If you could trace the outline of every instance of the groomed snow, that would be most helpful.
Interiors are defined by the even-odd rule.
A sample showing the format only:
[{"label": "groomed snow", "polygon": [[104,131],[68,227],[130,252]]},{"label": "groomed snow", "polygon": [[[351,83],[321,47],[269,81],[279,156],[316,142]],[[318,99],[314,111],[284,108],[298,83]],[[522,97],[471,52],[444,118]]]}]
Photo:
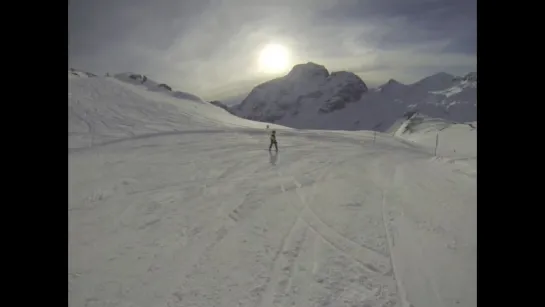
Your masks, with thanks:
[{"label": "groomed snow", "polygon": [[[280,151],[269,153],[266,124],[240,119],[211,104],[180,99],[111,77],[89,77],[69,75],[69,306],[261,306],[355,306],[476,307],[476,178],[433,156],[433,149],[399,135],[361,132],[295,130],[276,126]],[[464,143],[464,132],[455,130],[460,144]]]}]

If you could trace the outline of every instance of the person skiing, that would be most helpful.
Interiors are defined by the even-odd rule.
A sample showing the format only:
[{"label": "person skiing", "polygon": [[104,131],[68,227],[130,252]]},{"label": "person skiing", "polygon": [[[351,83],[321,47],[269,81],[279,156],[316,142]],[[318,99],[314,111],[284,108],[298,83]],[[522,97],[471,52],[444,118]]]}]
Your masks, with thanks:
[{"label": "person skiing", "polygon": [[271,134],[270,139],[271,142],[269,147],[269,151],[270,151],[273,145],[274,144],[276,151],[278,151],[278,147],[277,143],[275,130],[273,130]]}]

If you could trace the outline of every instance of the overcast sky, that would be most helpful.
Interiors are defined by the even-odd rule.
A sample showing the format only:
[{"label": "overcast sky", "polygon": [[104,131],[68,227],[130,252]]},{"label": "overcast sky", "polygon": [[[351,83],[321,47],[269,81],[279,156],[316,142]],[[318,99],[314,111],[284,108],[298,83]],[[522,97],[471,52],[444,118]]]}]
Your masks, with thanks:
[{"label": "overcast sky", "polygon": [[459,75],[476,70],[476,0],[153,0],[69,0],[69,61],[71,67],[99,74],[129,72],[145,74],[150,78],[169,84],[175,89],[190,92],[206,99],[221,99],[238,94],[245,94],[259,83],[277,76],[263,74],[257,68],[257,58],[262,46],[268,43],[282,44],[288,48],[292,65],[310,61],[324,65],[329,71],[344,70],[355,72],[370,86],[376,86],[392,78],[408,84],[440,71]]}]

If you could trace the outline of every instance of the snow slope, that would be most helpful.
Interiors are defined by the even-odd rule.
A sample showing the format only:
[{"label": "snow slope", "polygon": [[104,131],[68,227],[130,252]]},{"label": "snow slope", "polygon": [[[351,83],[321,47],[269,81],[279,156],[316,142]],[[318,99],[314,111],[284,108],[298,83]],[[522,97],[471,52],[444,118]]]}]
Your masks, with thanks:
[{"label": "snow slope", "polygon": [[435,118],[431,118],[422,114],[414,113],[410,118],[403,121],[397,128],[393,128],[391,132],[396,136],[412,142],[415,142],[437,153],[437,160],[452,163],[464,167],[464,171],[468,174],[476,176],[477,150],[477,122],[471,122],[462,124]]},{"label": "snow slope", "polygon": [[396,136],[372,132],[302,131],[276,126],[280,149],[278,153],[267,151],[268,137],[263,124],[240,119],[211,104],[181,99],[149,90],[144,85],[128,83],[115,78],[69,75],[69,306],[357,306],[476,307],[476,182],[474,177],[457,171],[453,165],[436,160],[430,149]]},{"label": "snow slope", "polygon": [[368,90],[364,82],[351,72],[334,72],[330,74],[325,67],[314,63],[296,65],[288,75],[264,83],[256,87],[241,104],[230,108],[235,115],[245,118],[275,123],[301,129],[369,130],[386,131],[399,118],[408,111],[417,111],[432,117],[442,118],[459,122],[476,121],[476,101],[477,73],[471,73],[461,78],[445,73],[439,73],[425,78],[413,84],[408,85],[402,84],[392,79],[385,84],[375,89]]},{"label": "snow slope", "polygon": [[[226,126],[248,128],[263,128],[266,124],[253,122],[234,117],[225,110],[203,101],[182,99],[173,95],[167,90],[154,86],[155,82],[148,79],[145,85],[129,78],[117,77],[89,77],[84,73],[77,75],[69,73],[69,149],[75,149],[89,147],[94,145],[138,137],[145,137],[149,135],[164,134],[199,130],[216,130]],[[282,127],[271,125],[278,128]]]}]

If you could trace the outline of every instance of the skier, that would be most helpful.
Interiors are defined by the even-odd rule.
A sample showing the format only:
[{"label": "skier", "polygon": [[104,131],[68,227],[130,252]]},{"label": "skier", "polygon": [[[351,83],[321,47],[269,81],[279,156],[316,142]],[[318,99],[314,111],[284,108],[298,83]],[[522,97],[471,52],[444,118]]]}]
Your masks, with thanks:
[{"label": "skier", "polygon": [[278,151],[278,147],[277,143],[275,130],[273,130],[270,137],[271,142],[269,147],[269,151],[270,151],[273,145],[274,144],[276,151]]}]

